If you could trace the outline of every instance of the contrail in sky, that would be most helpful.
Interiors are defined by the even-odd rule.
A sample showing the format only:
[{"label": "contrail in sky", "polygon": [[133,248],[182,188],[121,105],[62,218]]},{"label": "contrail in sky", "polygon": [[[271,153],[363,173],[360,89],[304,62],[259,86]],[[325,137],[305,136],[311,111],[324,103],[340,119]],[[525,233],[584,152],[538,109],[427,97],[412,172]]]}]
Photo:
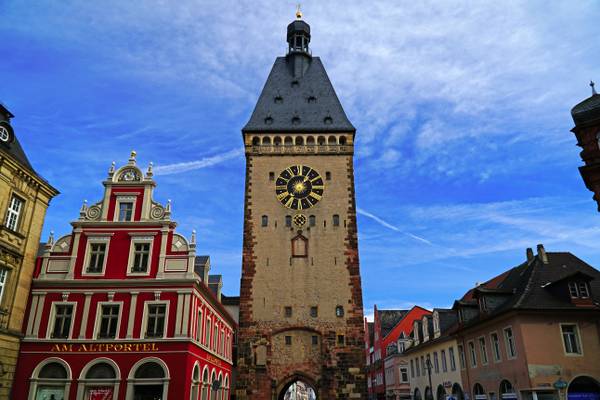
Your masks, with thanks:
[{"label": "contrail in sky", "polygon": [[157,175],[166,175],[175,174],[208,167],[216,165],[228,160],[235,158],[243,154],[243,147],[209,157],[207,157],[194,161],[170,164],[163,165],[159,165],[154,168],[154,173]]},{"label": "contrail in sky", "polygon": [[434,245],[430,241],[426,239],[408,232],[406,232],[380,218],[369,212],[359,208],[357,208],[357,213],[365,216],[375,221],[381,225],[387,228],[405,235],[415,240],[425,243],[429,245]]}]

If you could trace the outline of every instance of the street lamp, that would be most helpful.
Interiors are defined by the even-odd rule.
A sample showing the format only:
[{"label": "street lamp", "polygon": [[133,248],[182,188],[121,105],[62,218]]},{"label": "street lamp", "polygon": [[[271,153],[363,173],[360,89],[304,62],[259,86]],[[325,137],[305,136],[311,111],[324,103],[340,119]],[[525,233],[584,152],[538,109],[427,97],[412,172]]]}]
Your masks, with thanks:
[{"label": "street lamp", "polygon": [[432,400],[433,400],[433,396],[432,383],[431,377],[432,365],[431,360],[429,355],[428,354],[426,361],[426,367],[428,374],[430,395],[429,399],[427,397],[427,391],[425,394],[425,400]]}]

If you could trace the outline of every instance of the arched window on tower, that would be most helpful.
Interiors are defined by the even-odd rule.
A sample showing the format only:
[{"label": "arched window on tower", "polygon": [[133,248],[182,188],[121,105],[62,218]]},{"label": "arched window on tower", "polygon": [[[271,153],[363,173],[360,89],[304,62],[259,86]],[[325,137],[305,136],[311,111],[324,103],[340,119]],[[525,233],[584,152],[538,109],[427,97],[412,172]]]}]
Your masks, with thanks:
[{"label": "arched window on tower", "polygon": [[293,145],[293,141],[292,137],[286,136],[288,137],[285,137],[284,141],[284,145],[287,146],[291,146]]},{"label": "arched window on tower", "polygon": [[260,138],[258,137],[253,137],[252,142],[252,144],[256,146],[256,145],[260,145]]},{"label": "arched window on tower", "polygon": [[307,257],[308,255],[308,239],[303,236],[299,234],[293,238],[292,241],[292,257]]},{"label": "arched window on tower", "polygon": [[276,136],[273,141],[273,144],[276,146],[280,146],[282,144],[282,140],[281,137],[277,136]]}]

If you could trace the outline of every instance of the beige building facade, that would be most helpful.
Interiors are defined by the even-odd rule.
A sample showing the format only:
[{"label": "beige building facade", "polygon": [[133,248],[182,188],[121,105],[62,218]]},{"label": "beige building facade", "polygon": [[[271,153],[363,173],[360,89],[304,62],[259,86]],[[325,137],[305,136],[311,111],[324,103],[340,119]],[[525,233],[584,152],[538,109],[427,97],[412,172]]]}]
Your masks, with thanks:
[{"label": "beige building facade", "polygon": [[0,210],[3,219],[0,228],[0,398],[7,399],[11,389],[20,343],[22,326],[43,223],[50,200],[59,193],[34,171],[19,143],[10,124],[10,120],[13,116],[4,106],[0,105]]}]

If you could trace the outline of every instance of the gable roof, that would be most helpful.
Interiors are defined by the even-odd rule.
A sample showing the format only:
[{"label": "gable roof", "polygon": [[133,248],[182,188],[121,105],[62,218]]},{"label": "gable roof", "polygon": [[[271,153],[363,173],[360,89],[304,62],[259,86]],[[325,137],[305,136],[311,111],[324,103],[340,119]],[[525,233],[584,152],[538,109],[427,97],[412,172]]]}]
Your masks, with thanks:
[{"label": "gable roof", "polygon": [[312,131],[325,133],[330,132],[355,132],[355,128],[348,119],[345,113],[319,57],[310,57],[308,69],[302,76],[294,76],[290,57],[277,57],[249,121],[243,128],[241,132],[305,132]]},{"label": "gable roof", "polygon": [[410,310],[377,310],[377,312],[380,323],[381,338],[383,338],[389,334],[392,329],[396,326],[409,311]]}]

